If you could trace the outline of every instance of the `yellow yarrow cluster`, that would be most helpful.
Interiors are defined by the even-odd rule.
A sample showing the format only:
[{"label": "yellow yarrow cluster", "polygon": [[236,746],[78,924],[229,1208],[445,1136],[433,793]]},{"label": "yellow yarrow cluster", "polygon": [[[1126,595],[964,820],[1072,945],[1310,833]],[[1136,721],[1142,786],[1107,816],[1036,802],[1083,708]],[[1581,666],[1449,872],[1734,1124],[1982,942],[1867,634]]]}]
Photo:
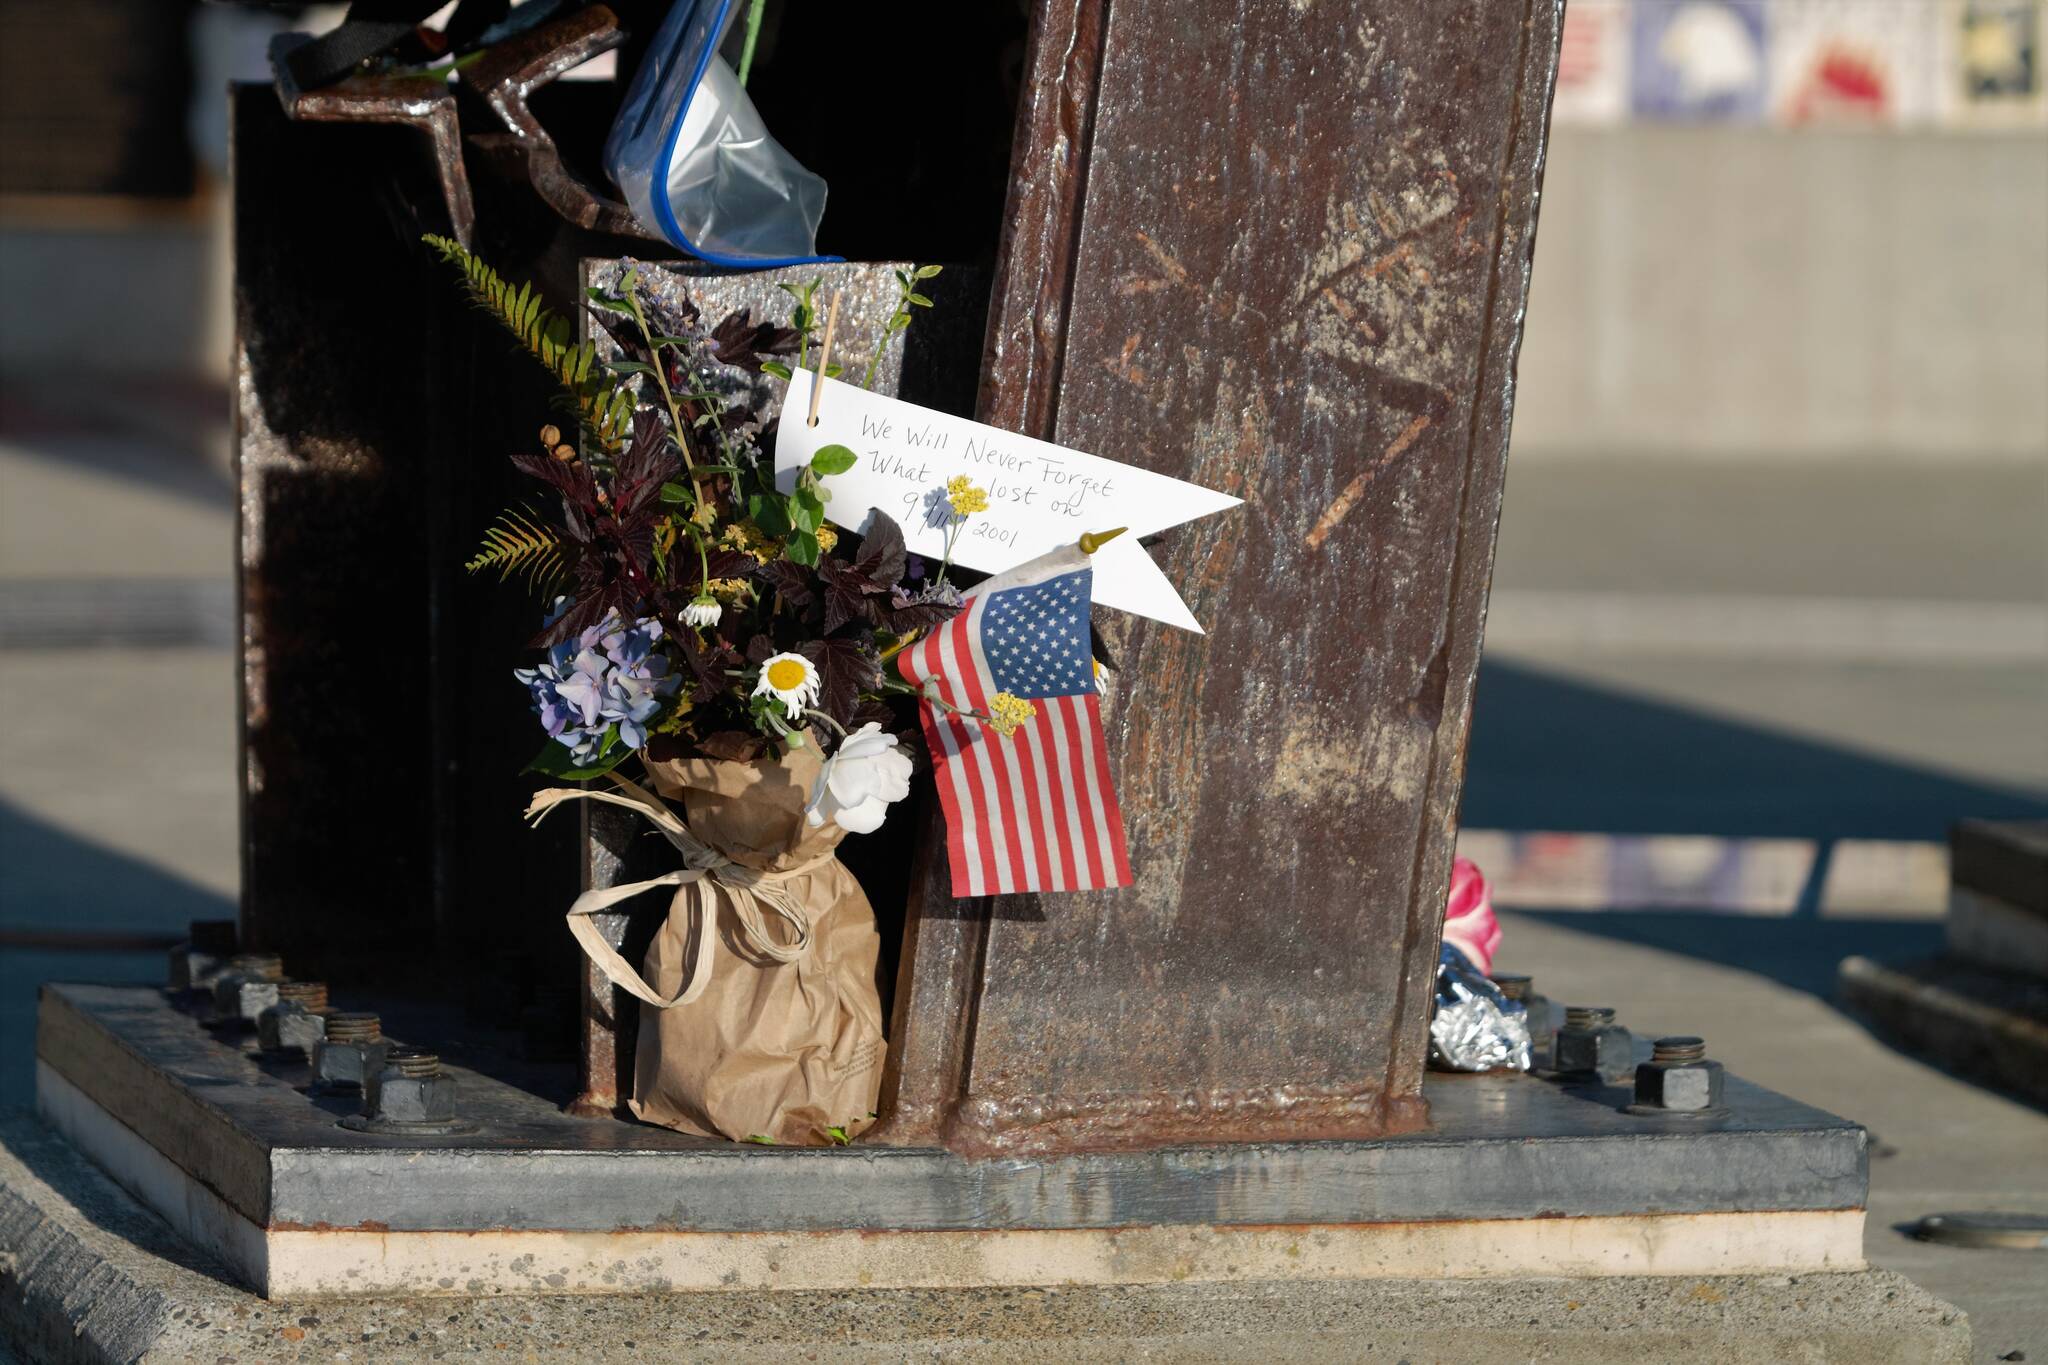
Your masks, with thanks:
[{"label": "yellow yarrow cluster", "polygon": [[713,597],[723,603],[733,603],[749,593],[749,584],[747,580],[738,578],[720,578],[709,580],[705,586]]},{"label": "yellow yarrow cluster", "polygon": [[729,524],[721,538],[721,546],[749,554],[760,563],[767,563],[780,555],[780,546],[750,521],[740,521]]},{"label": "yellow yarrow cluster", "polygon": [[1037,709],[1034,703],[1022,699],[1007,691],[1002,691],[994,694],[989,701],[989,727],[1005,738],[1012,736],[1018,728],[1036,714]]},{"label": "yellow yarrow cluster", "polygon": [[963,516],[985,511],[988,506],[988,498],[985,490],[977,486],[964,474],[952,478],[947,485],[947,498],[955,514]]},{"label": "yellow yarrow cluster", "polygon": [[830,552],[838,542],[838,537],[836,529],[828,525],[821,524],[815,534],[821,552]]}]

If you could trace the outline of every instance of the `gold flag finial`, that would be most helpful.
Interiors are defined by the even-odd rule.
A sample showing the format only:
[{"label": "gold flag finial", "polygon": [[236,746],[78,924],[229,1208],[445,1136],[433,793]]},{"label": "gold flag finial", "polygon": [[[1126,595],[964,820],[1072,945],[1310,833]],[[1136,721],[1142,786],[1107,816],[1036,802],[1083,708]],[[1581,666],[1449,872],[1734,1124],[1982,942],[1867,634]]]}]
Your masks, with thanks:
[{"label": "gold flag finial", "polygon": [[1092,555],[1105,544],[1128,531],[1128,527],[1119,527],[1105,532],[1095,532],[1085,533],[1080,537],[1079,546],[1083,553]]}]

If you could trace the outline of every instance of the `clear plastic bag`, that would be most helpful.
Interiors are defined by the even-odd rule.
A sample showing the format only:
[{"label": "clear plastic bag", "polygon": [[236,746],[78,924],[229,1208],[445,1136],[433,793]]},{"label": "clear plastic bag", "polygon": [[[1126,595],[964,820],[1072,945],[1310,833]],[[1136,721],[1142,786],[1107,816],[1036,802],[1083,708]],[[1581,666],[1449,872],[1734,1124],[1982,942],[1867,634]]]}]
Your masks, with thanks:
[{"label": "clear plastic bag", "polygon": [[828,191],[823,179],[803,167],[772,137],[731,68],[717,54],[736,12],[738,0],[675,0],[632,82],[605,146],[605,167],[640,223],[683,250],[716,266],[763,267],[837,259],[816,254],[815,239]]}]

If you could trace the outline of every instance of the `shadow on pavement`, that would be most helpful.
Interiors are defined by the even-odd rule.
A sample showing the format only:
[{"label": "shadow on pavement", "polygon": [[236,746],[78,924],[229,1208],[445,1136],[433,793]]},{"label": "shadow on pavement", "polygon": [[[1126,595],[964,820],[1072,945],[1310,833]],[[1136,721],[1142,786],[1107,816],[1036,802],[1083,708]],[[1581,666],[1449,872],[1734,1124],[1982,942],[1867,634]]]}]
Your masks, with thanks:
[{"label": "shadow on pavement", "polygon": [[1565,679],[1522,666],[1488,660],[1480,674],[1461,823],[1473,829],[1822,839],[1945,840],[1950,824],[1961,818],[2018,819],[2048,816],[2048,796],[1982,783]]},{"label": "shadow on pavement", "polygon": [[194,450],[190,431],[206,424],[189,409],[203,404],[209,415],[226,409],[227,394],[201,386],[189,393],[172,384],[173,394],[128,392],[121,381],[109,378],[101,395],[64,392],[62,403],[42,405],[13,390],[0,399],[0,441],[15,456],[120,481],[198,505],[228,509],[235,503],[235,484],[227,469]]},{"label": "shadow on pavement", "polygon": [[1854,953],[1888,961],[1923,956],[1940,951],[1944,928],[1939,921],[1848,918],[1780,917],[1662,909],[1579,911],[1531,910],[1504,904],[1501,908],[1526,918],[1582,933],[1687,956],[1754,973],[1785,986],[1826,999],[1834,998],[1837,964]]},{"label": "shadow on pavement", "polygon": [[1957,818],[2037,818],[2048,813],[2048,799],[1567,680],[1515,664],[1488,661],[1482,668],[1462,818],[1469,828],[1637,835],[1663,834],[1815,839],[1818,852],[1796,910],[1779,916],[1665,908],[1557,910],[1502,906],[1545,923],[1743,969],[1823,998],[1833,998],[1837,963],[1853,953],[1890,961],[1937,952],[1944,936],[1939,921],[1819,916],[1820,893],[1834,841],[1846,839],[1942,841]]},{"label": "shadow on pavement", "polygon": [[63,830],[4,800],[0,800],[0,950],[6,949],[9,937],[37,933],[37,946],[49,946],[49,933],[73,933],[83,940],[104,936],[180,934],[191,919],[236,917],[234,899],[188,881],[181,876]]}]

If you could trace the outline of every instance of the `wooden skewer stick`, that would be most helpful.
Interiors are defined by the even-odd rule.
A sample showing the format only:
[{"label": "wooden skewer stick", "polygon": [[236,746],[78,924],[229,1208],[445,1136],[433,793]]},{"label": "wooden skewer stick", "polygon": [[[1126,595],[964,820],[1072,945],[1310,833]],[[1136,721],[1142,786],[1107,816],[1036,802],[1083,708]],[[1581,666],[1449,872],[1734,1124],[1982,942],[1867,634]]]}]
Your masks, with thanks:
[{"label": "wooden skewer stick", "polygon": [[818,367],[814,377],[807,421],[807,426],[814,427],[818,424],[818,409],[836,325],[836,319],[842,291],[835,290],[829,303],[827,323],[821,345]]}]

